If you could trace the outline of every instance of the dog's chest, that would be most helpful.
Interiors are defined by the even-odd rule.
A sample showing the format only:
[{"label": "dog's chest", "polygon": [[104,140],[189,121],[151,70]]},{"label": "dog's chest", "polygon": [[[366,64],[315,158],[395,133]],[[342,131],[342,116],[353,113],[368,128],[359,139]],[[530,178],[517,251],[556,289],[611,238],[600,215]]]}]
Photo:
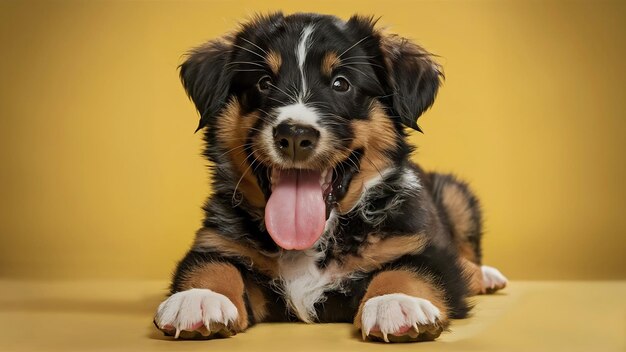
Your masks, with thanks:
[{"label": "dog's chest", "polygon": [[346,279],[346,275],[342,275],[333,264],[320,269],[318,263],[324,254],[320,252],[304,251],[303,252],[291,253],[279,259],[280,285],[285,298],[292,312],[305,322],[310,323],[315,321],[316,317],[315,304],[324,301],[326,292],[340,288],[342,283]]}]

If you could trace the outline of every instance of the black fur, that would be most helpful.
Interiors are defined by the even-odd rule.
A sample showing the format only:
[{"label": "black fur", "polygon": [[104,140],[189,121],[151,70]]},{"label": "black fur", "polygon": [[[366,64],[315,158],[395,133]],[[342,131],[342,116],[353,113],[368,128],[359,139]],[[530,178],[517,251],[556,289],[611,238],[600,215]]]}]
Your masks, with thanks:
[{"label": "black fur", "polygon": [[228,95],[231,78],[230,71],[224,69],[229,60],[230,48],[227,44],[221,41],[212,41],[201,47],[194,49],[190,54],[188,59],[180,67],[180,77],[187,93],[191,98],[200,114],[200,121],[196,131],[206,126],[209,122],[211,118],[218,115],[224,106]]}]

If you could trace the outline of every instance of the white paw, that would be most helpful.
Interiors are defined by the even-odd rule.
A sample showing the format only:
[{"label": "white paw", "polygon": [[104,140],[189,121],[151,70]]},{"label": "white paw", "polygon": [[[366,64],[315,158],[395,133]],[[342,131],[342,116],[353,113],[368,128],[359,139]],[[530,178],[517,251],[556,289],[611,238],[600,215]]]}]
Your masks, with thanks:
[{"label": "white paw", "polygon": [[204,336],[209,336],[212,332],[216,332],[223,329],[237,320],[238,316],[238,311],[234,304],[225,296],[207,289],[191,289],[184,291],[175,293],[159,305],[155,318],[155,323],[158,328],[166,332],[175,331],[175,339],[180,336],[181,331],[198,331]]},{"label": "white paw", "polygon": [[493,292],[502,289],[507,285],[508,281],[506,277],[497,269],[489,266],[483,265],[481,268],[483,279],[483,292]]},{"label": "white paw", "polygon": [[399,294],[390,294],[374,297],[366,301],[363,307],[362,316],[362,333],[364,339],[371,334],[380,333],[385,341],[389,343],[388,334],[399,336],[414,333],[413,339],[424,330],[432,330],[432,326],[427,328],[428,325],[437,325],[440,315],[440,310],[428,300],[397,293]]}]

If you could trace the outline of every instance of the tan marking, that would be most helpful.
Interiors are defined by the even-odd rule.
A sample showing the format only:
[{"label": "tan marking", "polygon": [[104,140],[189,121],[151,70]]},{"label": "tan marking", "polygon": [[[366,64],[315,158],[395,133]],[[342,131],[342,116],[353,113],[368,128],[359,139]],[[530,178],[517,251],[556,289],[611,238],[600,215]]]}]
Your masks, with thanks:
[{"label": "tan marking", "polygon": [[455,240],[459,253],[460,256],[474,263],[477,263],[477,260],[476,253],[472,245],[467,241],[460,241],[455,238]]},{"label": "tan marking", "polygon": [[449,217],[454,233],[454,239],[461,255],[466,258],[474,262],[477,262],[476,254],[472,246],[468,241],[468,237],[473,226],[472,210],[466,196],[457,184],[453,183],[446,183],[441,190],[441,200]]},{"label": "tan marking", "polygon": [[359,250],[358,255],[351,255],[347,256],[342,260],[341,271],[347,274],[359,271],[362,272],[370,272],[379,269],[385,264],[403,256],[409,254],[416,254],[421,252],[427,243],[427,239],[424,235],[396,236],[381,240],[379,236],[370,234],[367,239],[369,243],[363,245]]},{"label": "tan marking", "polygon": [[387,116],[382,107],[377,103],[373,105],[370,112],[370,116],[368,120],[360,120],[354,121],[352,125],[355,137],[351,147],[352,151],[363,147],[364,153],[360,165],[360,172],[355,174],[344,197],[338,204],[340,213],[345,213],[350,211],[354,206],[362,194],[364,185],[367,181],[377,176],[384,170],[390,166],[392,162],[386,154],[386,152],[393,150],[399,137],[391,119]]},{"label": "tan marking", "polygon": [[361,327],[361,319],[364,303],[371,298],[387,294],[400,293],[428,300],[439,309],[441,314],[440,318],[441,324],[444,328],[448,324],[447,313],[447,306],[445,303],[445,299],[442,289],[435,285],[433,278],[407,270],[399,269],[395,270],[385,271],[375,275],[370,283],[364,296],[361,301],[359,308],[354,320],[354,324],[359,330]]},{"label": "tan marking", "polygon": [[268,54],[266,58],[265,58],[267,63],[274,75],[278,75],[279,72],[282,64],[282,58],[280,54],[275,51],[271,50]]},{"label": "tan marking", "polygon": [[453,183],[448,183],[443,186],[441,192],[441,199],[454,225],[456,234],[462,236],[466,237],[472,226],[472,221],[471,217],[472,213],[467,198],[458,185]]},{"label": "tan marking", "polygon": [[483,279],[482,272],[480,266],[465,258],[460,258],[459,263],[462,268],[463,272],[463,276],[467,279],[469,286],[470,294],[477,295],[483,293]]},{"label": "tan marking", "polygon": [[250,303],[251,309],[256,322],[261,322],[264,320],[268,313],[267,301],[261,289],[257,284],[247,280],[245,284],[246,285],[246,289]]},{"label": "tan marking", "polygon": [[278,277],[278,262],[273,258],[268,257],[259,252],[259,250],[248,245],[235,241],[229,239],[217,234],[213,231],[208,229],[202,229],[197,232],[193,247],[195,249],[205,249],[210,248],[219,250],[220,254],[229,257],[234,257],[242,259],[249,265],[258,271],[272,278]]},{"label": "tan marking", "polygon": [[324,56],[321,63],[321,71],[324,76],[329,77],[331,76],[333,71],[341,62],[336,52],[327,52]]},{"label": "tan marking", "polygon": [[244,196],[246,200],[252,207],[261,208],[265,206],[265,197],[252,171],[249,160],[246,160],[246,155],[243,147],[246,142],[247,136],[250,130],[258,120],[258,112],[242,115],[240,104],[236,98],[229,102],[222,115],[218,118],[216,127],[218,131],[216,134],[219,143],[223,145],[226,151],[226,155],[231,161],[232,165],[237,172],[236,177],[241,179],[237,189]]},{"label": "tan marking", "polygon": [[244,330],[248,327],[248,316],[243,297],[244,291],[244,283],[240,272],[232,264],[226,263],[212,262],[214,263],[206,263],[199,265],[186,274],[182,279],[181,288],[184,290],[195,288],[209,289],[225,296],[234,304],[238,311],[238,320],[232,325],[233,332],[240,332]]}]

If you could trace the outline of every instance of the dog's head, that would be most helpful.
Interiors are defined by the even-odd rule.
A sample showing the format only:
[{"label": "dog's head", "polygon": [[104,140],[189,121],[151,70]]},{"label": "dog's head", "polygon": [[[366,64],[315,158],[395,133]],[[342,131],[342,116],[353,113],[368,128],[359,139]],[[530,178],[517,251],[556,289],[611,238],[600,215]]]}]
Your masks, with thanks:
[{"label": "dog's head", "polygon": [[242,26],[239,31],[194,49],[182,65],[180,74],[185,88],[200,113],[199,130],[207,126],[208,155],[216,165],[232,174],[233,192],[240,192],[249,207],[265,210],[266,228],[276,243],[286,249],[307,249],[320,238],[330,211],[346,212],[355,206],[370,181],[380,176],[382,172],[405,159],[411,149],[405,144],[404,125],[419,130],[417,119],[433,102],[442,76],[439,67],[425,50],[401,37],[386,34],[375,28],[373,19],[356,16],[345,22],[333,16],[310,14],[283,15],[279,13],[257,18]]}]

